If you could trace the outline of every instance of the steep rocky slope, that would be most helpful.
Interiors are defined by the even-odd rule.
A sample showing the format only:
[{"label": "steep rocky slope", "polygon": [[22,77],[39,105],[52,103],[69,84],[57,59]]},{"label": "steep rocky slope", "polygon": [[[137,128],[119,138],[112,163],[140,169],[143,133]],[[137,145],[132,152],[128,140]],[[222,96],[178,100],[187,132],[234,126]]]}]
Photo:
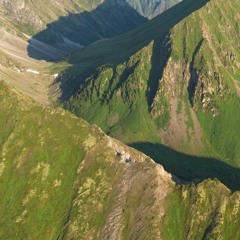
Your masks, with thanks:
[{"label": "steep rocky slope", "polygon": [[98,127],[93,126],[61,109],[55,109],[39,106],[30,99],[16,90],[0,83],[0,124],[5,127],[0,128],[0,210],[2,214],[0,221],[0,239],[136,239],[211,239],[238,239],[240,236],[238,231],[240,215],[239,201],[240,196],[238,192],[232,194],[227,188],[217,181],[207,180],[197,185],[177,185],[174,181],[180,184],[181,180],[165,172],[162,166],[158,165],[145,155],[107,136]]},{"label": "steep rocky slope", "polygon": [[126,0],[128,3],[142,15],[149,18],[152,18],[158,15],[174,5],[180,2],[182,0],[147,0],[149,1],[143,0]]},{"label": "steep rocky slope", "polygon": [[[240,115],[237,111],[239,107],[240,56],[239,49],[239,22],[240,18],[238,1],[222,1],[218,0],[204,1],[198,1],[186,0],[135,30],[119,37],[104,41],[73,55],[68,61],[73,65],[65,71],[58,81],[62,90],[62,98],[69,110],[93,123],[97,124],[110,134],[142,150],[155,155],[161,162],[166,161],[153,152],[162,148],[159,143],[181,152],[204,157],[212,157],[235,167],[239,168],[240,147],[239,142],[240,130],[238,126]],[[199,177],[194,167],[189,163],[185,172],[180,176],[192,179],[193,175]],[[239,175],[230,175],[231,181],[238,185]],[[165,151],[170,161],[172,158],[172,151]],[[192,11],[192,14],[176,24],[180,19]],[[174,165],[171,166],[176,175],[178,171]],[[210,168],[207,172],[216,171]],[[68,99],[73,92],[74,96]]]}]

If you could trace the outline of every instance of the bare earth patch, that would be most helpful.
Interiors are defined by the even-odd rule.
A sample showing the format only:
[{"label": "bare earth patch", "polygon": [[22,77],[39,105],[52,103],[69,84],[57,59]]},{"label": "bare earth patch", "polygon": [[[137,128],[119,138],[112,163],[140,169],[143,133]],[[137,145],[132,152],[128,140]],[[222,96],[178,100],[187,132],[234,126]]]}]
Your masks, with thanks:
[{"label": "bare earth patch", "polygon": [[[3,29],[1,29],[0,40],[0,50],[4,56],[6,60],[4,64],[1,61],[0,66],[0,79],[11,85],[16,87],[35,100],[40,103],[46,105],[50,105],[49,96],[49,88],[55,79],[55,76],[50,74],[47,69],[51,64],[44,61],[40,61],[29,57],[28,53],[28,49],[29,43],[27,42],[28,38],[24,39],[7,32]],[[42,55],[46,54],[57,55],[54,57],[58,57],[62,54],[55,49],[53,49],[46,45],[38,43],[36,40],[31,43],[35,48],[37,53],[38,50]]]}]

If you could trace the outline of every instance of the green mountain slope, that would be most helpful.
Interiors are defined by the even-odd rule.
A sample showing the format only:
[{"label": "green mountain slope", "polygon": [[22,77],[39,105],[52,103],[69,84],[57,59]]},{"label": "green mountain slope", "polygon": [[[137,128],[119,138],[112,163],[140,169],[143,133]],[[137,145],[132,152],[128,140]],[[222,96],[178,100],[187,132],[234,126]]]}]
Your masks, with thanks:
[{"label": "green mountain slope", "polygon": [[[0,184],[0,239],[167,239],[239,239],[240,209],[239,204],[240,196],[238,191],[232,193],[228,188],[239,191],[239,138],[238,129],[239,115],[236,110],[239,104],[239,93],[238,84],[239,76],[238,13],[239,5],[237,1],[225,2],[214,0],[170,30],[178,21],[204,5],[206,1],[185,0],[180,5],[163,15],[129,33],[116,38],[99,42],[71,56],[69,63],[64,62],[56,65],[31,60],[25,56],[26,43],[19,40],[25,37],[14,35],[21,29],[17,26],[15,31],[9,24],[1,33],[0,43],[4,50],[0,54],[0,78],[9,83],[10,76],[15,85],[45,104],[46,99],[42,95],[45,90],[45,81],[51,81],[53,74],[65,69],[64,74],[59,76],[61,90],[68,109],[100,125],[111,134],[144,151],[163,164],[168,170],[183,178],[169,174],[149,157],[104,134],[96,125],[92,125],[62,109],[46,107],[38,104],[18,90],[0,82]],[[213,156],[218,159],[198,157],[183,154],[166,147],[162,143],[181,151]],[[24,1],[12,1],[13,6],[21,9],[24,5]],[[214,23],[206,28],[204,20],[213,21],[212,15],[220,25]],[[56,1],[54,6],[63,7],[67,1],[63,1],[58,6]],[[68,97],[77,90],[77,94],[68,100]],[[46,47],[46,51],[52,50],[55,55],[55,49]],[[236,21],[236,27],[232,28],[230,24]],[[97,2],[91,0],[92,9]],[[218,7],[229,11],[225,14]],[[11,1],[0,1],[8,5]],[[49,9],[54,9],[49,2]]]},{"label": "green mountain slope", "polygon": [[[63,100],[69,99],[65,102],[66,108],[91,122],[97,124],[107,132],[129,144],[133,145],[146,152],[159,152],[153,156],[162,163],[159,149],[149,148],[148,142],[155,144],[160,143],[179,151],[198,156],[211,156],[235,167],[239,167],[240,148],[239,143],[240,130],[238,126],[240,115],[237,110],[239,106],[240,57],[239,46],[239,1],[227,1],[211,0],[204,6],[207,1],[198,1],[186,0],[149,22],[133,31],[119,37],[103,41],[73,55],[68,61],[72,64],[59,79]],[[186,172],[181,176],[192,180],[192,167],[187,166]],[[181,18],[194,11],[196,12],[176,24]],[[170,152],[167,156],[171,160],[172,156]],[[229,176],[234,182],[235,176]],[[203,7],[197,11],[198,7]],[[72,93],[73,97],[69,98]]]},{"label": "green mountain slope", "polygon": [[[48,61],[60,59],[67,54],[75,49],[81,48],[86,44],[127,31],[148,20],[143,17],[133,8],[124,1],[106,0],[108,1],[96,0],[87,0],[75,1],[65,0],[60,2],[56,0],[45,1],[45,0],[28,1],[24,0],[0,0],[0,59],[1,63],[0,68],[0,78],[9,83],[19,88],[39,102],[46,104],[50,104],[49,95],[49,86],[55,78],[46,68],[50,65],[41,60],[46,60]],[[33,34],[36,37],[32,38]]]},{"label": "green mountain slope", "polygon": [[239,205],[240,196],[238,191],[233,194],[223,185],[217,181],[207,180],[197,185],[189,185],[181,186],[181,180],[165,172],[163,168],[155,163],[147,156],[130,148],[107,136],[96,126],[92,126],[61,109],[55,109],[39,106],[16,90],[0,83],[0,124],[5,127],[0,128],[0,210],[2,214],[0,221],[0,239],[133,239],[137,238],[142,239],[238,239],[240,236],[238,231],[240,210]]},{"label": "green mountain slope", "polygon": [[[0,151],[1,155],[0,166],[0,192],[1,200],[0,207],[2,215],[0,222],[0,239],[67,239],[71,238],[94,239],[106,239],[110,236],[121,236],[122,227],[125,222],[124,218],[134,214],[141,209],[148,197],[147,192],[156,196],[156,202],[160,195],[165,193],[159,193],[148,186],[160,183],[164,184],[163,188],[166,195],[174,187],[171,177],[161,167],[156,165],[146,156],[108,137],[96,127],[88,125],[85,121],[79,119],[60,109],[52,109],[38,106],[15,90],[7,87],[1,83],[0,91],[1,107],[0,121],[2,126],[1,131]],[[159,211],[155,202],[155,207],[146,205],[146,211],[141,213],[146,217],[152,214],[150,208],[154,211]],[[139,194],[145,195],[146,200],[135,202],[135,196]],[[143,232],[152,232],[147,227]],[[132,221],[125,224],[134,224],[134,220],[130,220]],[[143,226],[146,220],[142,219]],[[138,184],[143,181],[144,185]],[[111,225],[114,220],[115,225]]]}]

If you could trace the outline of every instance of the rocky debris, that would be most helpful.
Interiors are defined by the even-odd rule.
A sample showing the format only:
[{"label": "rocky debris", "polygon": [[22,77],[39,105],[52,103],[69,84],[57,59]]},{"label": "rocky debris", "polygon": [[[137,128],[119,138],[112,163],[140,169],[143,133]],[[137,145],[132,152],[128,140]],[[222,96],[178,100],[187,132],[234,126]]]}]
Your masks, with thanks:
[{"label": "rocky debris", "polygon": [[26,69],[26,73],[27,72],[39,75],[40,73],[41,72],[31,69]]},{"label": "rocky debris", "polygon": [[5,10],[6,10],[9,15],[10,11],[14,20],[20,23],[26,23],[32,25],[36,30],[40,30],[42,29],[44,25],[43,21],[39,18],[37,14],[35,14],[34,10],[28,7],[28,5],[25,0],[0,0],[0,5],[2,5]]},{"label": "rocky debris", "polygon": [[90,150],[92,148],[97,144],[97,140],[93,135],[89,134],[88,138],[83,142],[85,143],[83,143],[86,150]]},{"label": "rocky debris", "polygon": [[112,138],[108,137],[108,146],[112,149],[114,150],[116,156],[119,158],[121,163],[125,163],[128,164],[138,162],[142,162],[147,159],[149,159],[149,157],[148,157],[142,153],[141,153],[136,150],[132,148],[128,147],[117,140]]},{"label": "rocky debris", "polygon": [[[150,221],[154,227],[154,231],[152,230],[150,234],[156,236],[160,239],[161,234],[157,225],[165,215],[165,209],[164,204],[167,198],[173,189],[174,185],[171,174],[167,173],[162,166],[155,163],[149,158],[143,154],[135,150],[125,146],[114,139],[108,138],[108,146],[113,149],[117,157],[121,159],[119,163],[127,163],[118,167],[121,168],[120,175],[121,176],[114,191],[114,202],[110,210],[103,230],[101,234],[101,239],[120,239],[121,234],[126,226],[125,215],[129,211],[133,212],[130,216],[129,229],[128,235],[132,239],[133,236],[143,239],[148,236],[149,237],[148,233],[149,231],[146,226],[147,222]],[[132,199],[137,198],[141,199],[138,205],[131,205],[131,201],[138,201]]]}]

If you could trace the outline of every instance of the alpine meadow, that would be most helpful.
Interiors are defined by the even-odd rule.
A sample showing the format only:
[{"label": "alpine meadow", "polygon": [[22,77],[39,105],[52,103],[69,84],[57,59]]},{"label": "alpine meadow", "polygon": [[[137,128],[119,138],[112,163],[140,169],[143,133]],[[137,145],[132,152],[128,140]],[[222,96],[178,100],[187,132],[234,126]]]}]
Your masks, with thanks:
[{"label": "alpine meadow", "polygon": [[78,0],[11,0],[0,0],[0,213],[0,239],[33,240],[51,239],[148,240],[240,240],[240,207],[240,4],[239,0]]}]

